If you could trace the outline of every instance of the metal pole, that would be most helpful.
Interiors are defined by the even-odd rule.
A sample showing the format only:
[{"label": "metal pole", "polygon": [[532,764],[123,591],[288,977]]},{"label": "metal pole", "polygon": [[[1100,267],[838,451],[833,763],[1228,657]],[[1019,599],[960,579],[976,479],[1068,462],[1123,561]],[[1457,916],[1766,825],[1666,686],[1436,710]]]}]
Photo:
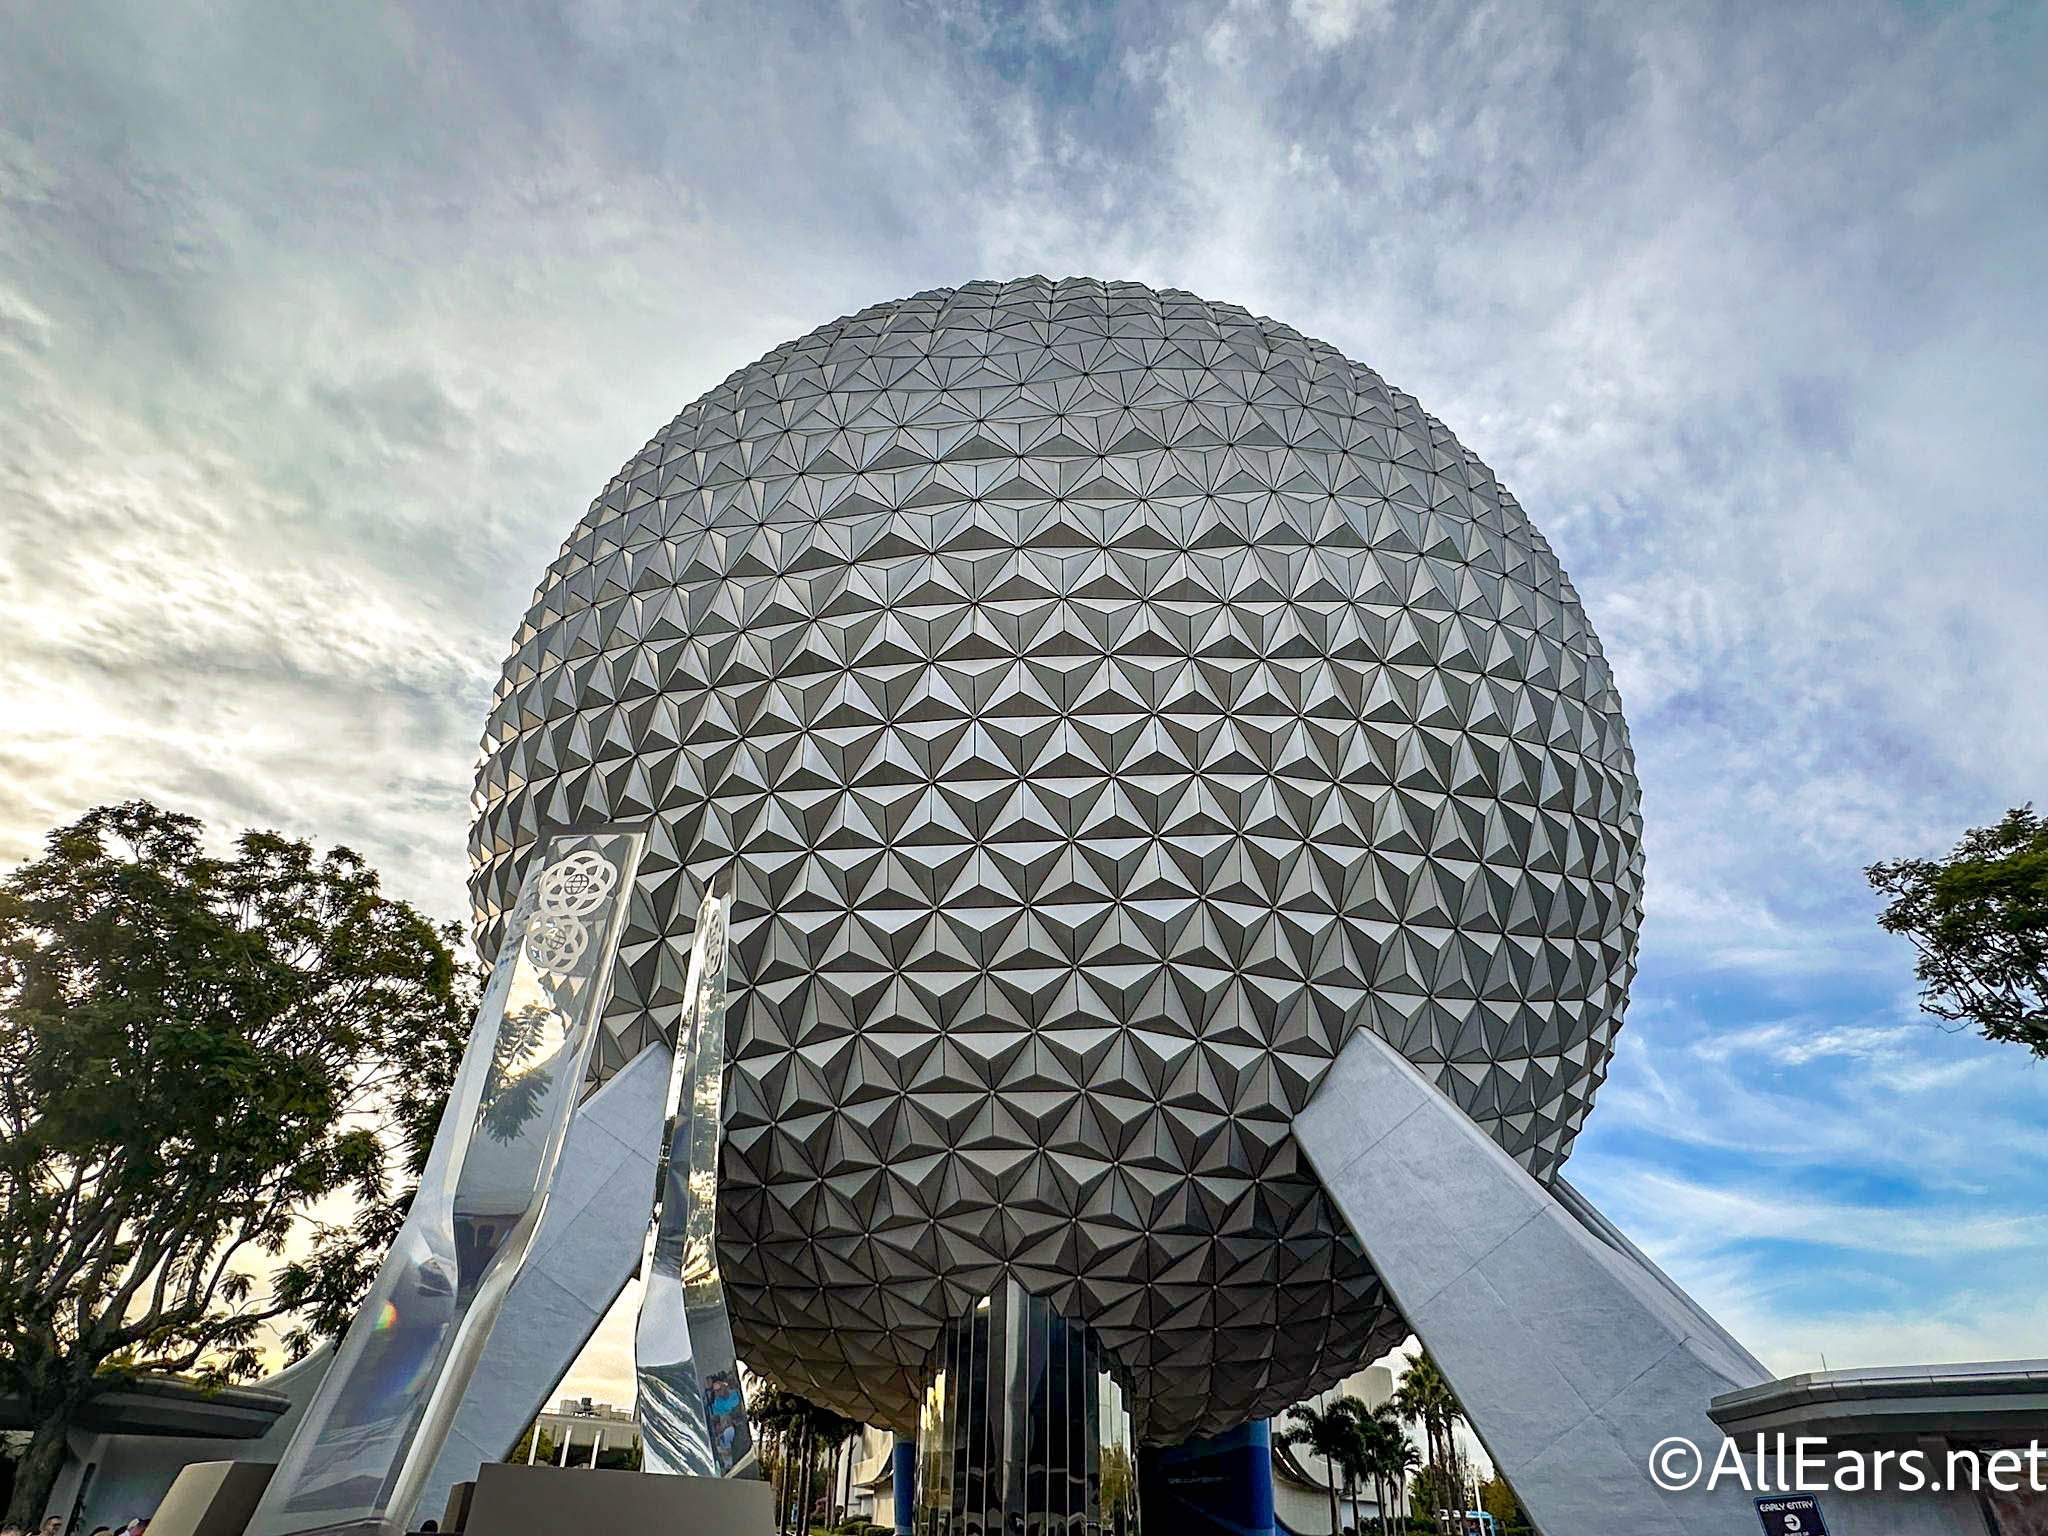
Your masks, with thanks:
[{"label": "metal pole", "polygon": [[595,1428],[590,1460],[588,1464],[590,1469],[596,1469],[603,1441],[603,1426],[600,1424]]}]

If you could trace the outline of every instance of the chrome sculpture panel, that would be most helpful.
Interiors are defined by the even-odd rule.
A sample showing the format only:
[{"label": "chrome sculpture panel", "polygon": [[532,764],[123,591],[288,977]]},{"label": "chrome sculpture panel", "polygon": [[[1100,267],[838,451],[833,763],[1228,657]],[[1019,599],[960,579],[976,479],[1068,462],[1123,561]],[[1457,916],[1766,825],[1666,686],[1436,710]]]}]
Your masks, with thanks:
[{"label": "chrome sculpture panel", "polygon": [[662,428],[592,503],[536,591],[486,726],[472,839],[474,912],[488,940],[545,835],[572,814],[648,819],[652,844],[593,1076],[670,1033],[695,907],[713,873],[732,870],[731,1045],[719,1243],[732,1324],[749,1365],[853,1417],[906,1431],[917,1418],[929,1358],[956,1314],[1011,1275],[1096,1333],[1125,1367],[1142,1437],[1165,1444],[1279,1411],[1399,1341],[1404,1325],[1292,1139],[1290,1125],[1355,1030],[1385,1037],[1539,1179],[1561,1167],[1603,1077],[1634,965],[1642,883],[1638,786],[1613,678],[1571,584],[1514,497],[1414,399],[1323,343],[1233,306],[1135,284],[1036,278],[930,291],[837,320],[737,372]]},{"label": "chrome sculpture panel", "polygon": [[644,841],[637,831],[555,836],[524,883],[505,928],[462,1062],[405,1224],[308,1408],[249,1526],[249,1536],[338,1533],[360,1536],[402,1536],[504,1297],[529,1248],[585,1073]]},{"label": "chrome sculpture panel", "polygon": [[635,1367],[644,1470],[653,1473],[730,1476],[745,1461],[753,1440],[719,1274],[716,1246],[717,1180],[726,1055],[726,955],[730,897],[714,885],[699,907],[669,1088],[665,1141],[641,1273],[643,1286],[635,1333]]},{"label": "chrome sculpture panel", "polygon": [[1045,1301],[1009,1281],[945,1330],[921,1409],[917,1448],[916,1536],[1140,1536],[1135,1440],[1125,1392],[1093,1331],[1060,1315]]}]

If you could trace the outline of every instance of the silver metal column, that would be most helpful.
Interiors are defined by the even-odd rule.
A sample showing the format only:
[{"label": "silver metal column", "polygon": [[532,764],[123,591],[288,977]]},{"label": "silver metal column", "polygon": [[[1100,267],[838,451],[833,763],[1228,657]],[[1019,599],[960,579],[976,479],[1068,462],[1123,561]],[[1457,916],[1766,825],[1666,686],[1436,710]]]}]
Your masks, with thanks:
[{"label": "silver metal column", "polygon": [[713,881],[701,906],[682,1001],[681,1022],[668,1093],[664,1148],[642,1266],[643,1288],[635,1335],[635,1368],[645,1470],[654,1473],[717,1476],[731,1474],[746,1461],[752,1442],[716,1252],[717,1179],[726,1056],[726,940],[731,898],[720,881]]},{"label": "silver metal column", "polygon": [[531,1246],[580,1090],[644,841],[640,833],[605,832],[558,837],[535,864],[510,919],[411,1211],[249,1524],[249,1536],[337,1533],[401,1536],[441,1448],[504,1299]]}]

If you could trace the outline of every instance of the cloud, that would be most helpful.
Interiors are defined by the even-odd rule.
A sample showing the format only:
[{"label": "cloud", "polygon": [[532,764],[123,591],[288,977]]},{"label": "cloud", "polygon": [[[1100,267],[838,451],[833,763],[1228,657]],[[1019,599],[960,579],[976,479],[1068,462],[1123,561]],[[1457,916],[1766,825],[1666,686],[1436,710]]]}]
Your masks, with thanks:
[{"label": "cloud", "polygon": [[1765,1239],[1920,1258],[1953,1255],[1958,1257],[2023,1248],[2048,1249],[2048,1217],[2037,1214],[1980,1215],[1959,1220],[1948,1212],[1918,1213],[1880,1204],[1822,1200],[1789,1192],[1779,1185],[1729,1189],[1663,1174],[1639,1173],[1631,1199],[1661,1210],[1664,1226],[1710,1234],[1716,1246]]},{"label": "cloud", "polygon": [[1315,48],[1330,49],[1352,41],[1363,30],[1373,30],[1387,22],[1391,7],[1380,0],[1290,0],[1289,13]]},{"label": "cloud", "polygon": [[[1195,289],[1319,334],[1415,393],[1498,471],[1560,551],[1616,666],[1645,781],[1649,912],[1638,1001],[1580,1159],[1617,1200],[1637,1173],[1678,1181],[1735,1230],[1775,1212],[1841,1220],[1879,1205],[1858,1169],[1910,1185],[1909,1233],[1946,1218],[1979,1235],[2043,1202],[2041,1080],[1969,1042],[1901,1026],[1910,959],[1873,926],[1863,863],[1942,847],[2048,782],[2037,658],[2048,651],[2048,541],[2038,537],[2048,319],[2036,185],[2048,153],[2048,17],[1984,5],[1880,13],[1840,4],[1739,14],[1523,4],[828,5],[736,12],[618,1],[496,14],[369,5],[322,13],[78,3],[20,19],[0,65],[0,861],[92,802],[146,792],[232,827],[256,822],[358,846],[437,916],[461,912],[467,784],[488,691],[535,580],[605,477],[683,404],[777,342],[878,299],[977,276],[1085,272]],[[1843,1275],[1869,1320],[2004,1315],[1959,1265],[1735,1246],[1697,1261],[1754,1286],[1764,1319],[1817,1319],[1785,1277]]]},{"label": "cloud", "polygon": [[1935,1027],[1911,1014],[1911,1001],[1875,988],[1842,997],[1839,976],[1804,979],[1817,1006],[1775,1014],[1778,986],[1719,996],[1704,1006],[1652,992],[1624,1035],[1612,1078],[1571,1165],[1571,1178],[1768,1363],[1783,1370],[1815,1369],[1822,1354],[1835,1366],[2040,1356],[2048,1347],[2048,1324],[2030,1278],[2048,1264],[2048,1217],[2043,1217],[2038,1172],[2048,1147],[2039,1112],[2046,1077],[2015,1050]]}]

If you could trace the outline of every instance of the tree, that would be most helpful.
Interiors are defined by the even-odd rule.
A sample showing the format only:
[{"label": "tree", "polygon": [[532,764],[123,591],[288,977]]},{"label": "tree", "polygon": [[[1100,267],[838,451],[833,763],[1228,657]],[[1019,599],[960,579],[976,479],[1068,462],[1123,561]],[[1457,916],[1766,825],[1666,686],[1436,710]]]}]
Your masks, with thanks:
[{"label": "tree", "polygon": [[1282,1445],[1311,1454],[1328,1462],[1333,1470],[1327,1486],[1332,1533],[1340,1529],[1338,1474],[1357,1451],[1356,1420],[1344,1405],[1348,1399],[1322,1409],[1305,1403],[1289,1408],[1287,1418],[1298,1421],[1297,1427],[1283,1430],[1278,1439]]},{"label": "tree", "polygon": [[1878,919],[1884,930],[1909,938],[1918,953],[1916,974],[1922,984],[1921,1007],[1951,1023],[1976,1025],[1988,1040],[2016,1042],[2048,1058],[2048,823],[2027,805],[2009,811],[1997,825],[1969,830],[1945,860],[1904,859],[1874,864],[1865,871],[1872,888],[1892,899]]},{"label": "tree", "polygon": [[1428,1447],[1428,1461],[1430,1465],[1448,1470],[1453,1460],[1453,1426],[1463,1417],[1461,1407],[1448,1381],[1425,1348],[1404,1370],[1392,1400],[1401,1415],[1422,1425]]},{"label": "tree", "polygon": [[[819,1457],[827,1456],[836,1471],[838,1450],[859,1431],[859,1425],[792,1392],[770,1384],[759,1387],[749,1405],[749,1414],[761,1443],[761,1460],[776,1490],[778,1535],[811,1536],[818,1497]],[[825,1497],[829,1504],[836,1477],[826,1482]]]},{"label": "tree", "polygon": [[1358,1398],[1347,1396],[1332,1404],[1332,1411],[1342,1416],[1349,1424],[1348,1441],[1338,1459],[1337,1468],[1342,1472],[1345,1503],[1356,1513],[1354,1494],[1360,1483],[1375,1482],[1373,1463],[1376,1437],[1379,1428],[1374,1411]]},{"label": "tree", "polygon": [[262,831],[243,835],[228,858],[207,855],[198,822],[140,801],[96,809],[50,835],[45,854],[0,879],[0,1232],[0,1389],[22,1397],[36,1425],[5,1517],[28,1524],[38,1517],[63,1460],[66,1433],[90,1399],[142,1371],[195,1372],[208,1382],[247,1378],[262,1366],[264,1329],[277,1328],[292,1358],[346,1324],[406,1209],[403,1170],[422,1166],[465,1036],[471,985],[451,954],[455,936],[380,892],[376,874],[346,848],[316,857],[309,845]]},{"label": "tree", "polygon": [[789,1458],[789,1437],[795,1421],[795,1396],[772,1384],[765,1384],[756,1390],[747,1407],[755,1439],[757,1457],[764,1477],[770,1484],[777,1512],[777,1536],[781,1536],[786,1527],[787,1496],[786,1487]]},{"label": "tree", "polygon": [[1100,1492],[1103,1536],[1122,1536],[1137,1506],[1137,1469],[1129,1448],[1121,1444],[1106,1444],[1100,1450]]},{"label": "tree", "polygon": [[596,1464],[599,1469],[609,1470],[638,1471],[645,1465],[642,1447],[635,1442],[622,1445],[603,1448],[599,1453]]},{"label": "tree", "polygon": [[1453,1475],[1432,1460],[1417,1473],[1412,1484],[1410,1529],[1433,1532],[1441,1531],[1439,1512],[1460,1506]]},{"label": "tree", "polygon": [[1372,1409],[1360,1425],[1366,1444],[1366,1460],[1374,1485],[1383,1534],[1392,1529],[1390,1507],[1400,1496],[1410,1475],[1420,1464],[1419,1457],[1401,1422],[1398,1411],[1390,1401]]},{"label": "tree", "polygon": [[553,1465],[560,1448],[551,1433],[536,1420],[526,1430],[502,1460],[508,1464],[535,1464]]},{"label": "tree", "polygon": [[[808,1425],[813,1452],[812,1485],[807,1485],[810,1500],[806,1508],[800,1536],[811,1536],[817,1516],[822,1513],[828,1525],[835,1517],[835,1504],[842,1454],[860,1428],[859,1423],[816,1405],[812,1405]],[[826,1476],[822,1496],[815,1486],[816,1458],[821,1451],[824,1455]]]},{"label": "tree", "polygon": [[1373,1487],[1383,1529],[1386,1525],[1389,1482],[1398,1491],[1416,1456],[1392,1403],[1369,1406],[1359,1398],[1346,1396],[1320,1409],[1303,1405],[1289,1410],[1289,1416],[1301,1421],[1298,1428],[1281,1432],[1280,1443],[1324,1459],[1332,1469],[1329,1491],[1333,1532],[1339,1527],[1337,1477],[1342,1477],[1344,1497],[1348,1501],[1356,1484],[1370,1483]]},{"label": "tree", "polygon": [[1518,1497],[1505,1478],[1496,1471],[1495,1475],[1483,1483],[1480,1490],[1481,1508],[1494,1517],[1500,1526],[1503,1536],[1534,1536],[1534,1526]]}]

